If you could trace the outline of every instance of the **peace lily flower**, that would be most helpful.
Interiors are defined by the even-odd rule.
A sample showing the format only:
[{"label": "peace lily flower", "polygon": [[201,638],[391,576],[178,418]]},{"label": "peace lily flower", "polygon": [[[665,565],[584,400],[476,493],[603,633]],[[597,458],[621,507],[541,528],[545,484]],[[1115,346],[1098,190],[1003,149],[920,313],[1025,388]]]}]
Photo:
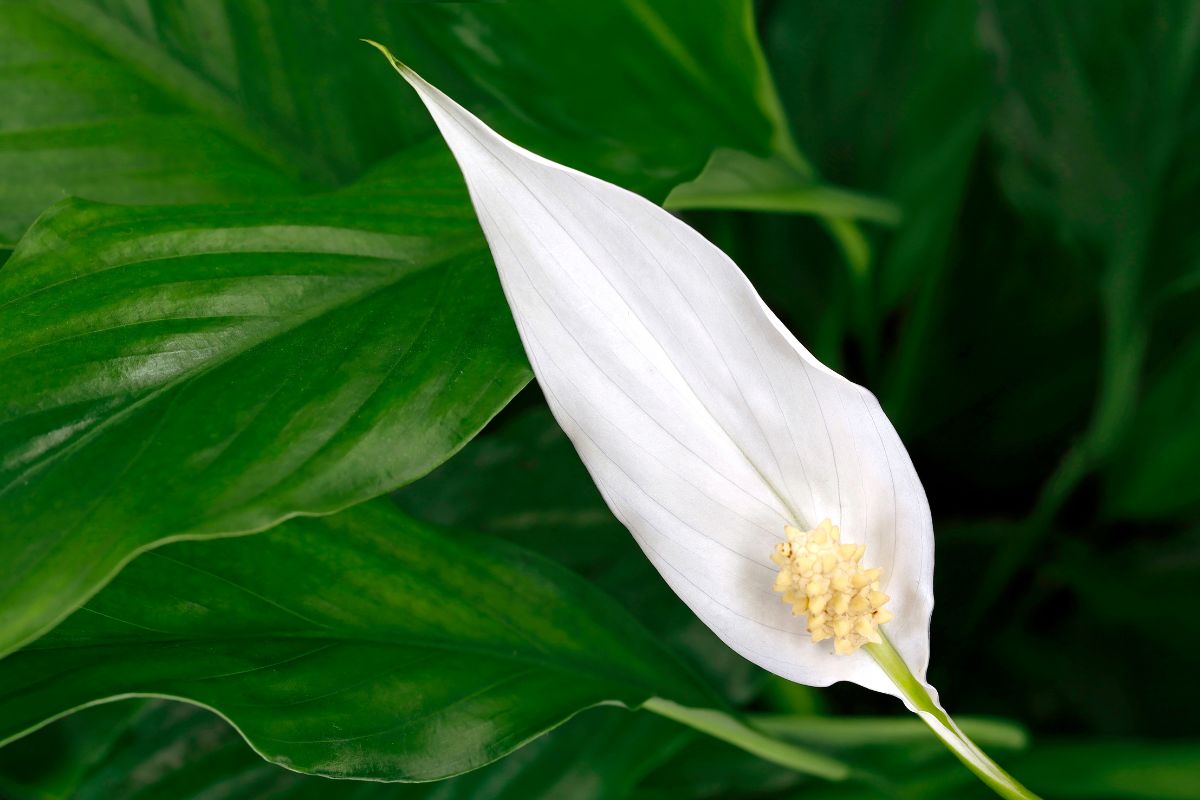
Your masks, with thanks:
[{"label": "peace lily flower", "polygon": [[785,329],[732,260],[682,221],[633,193],[535,155],[506,140],[373,42],[423,100],[461,167],[529,360],[556,419],[569,436],[605,500],[673,590],[727,645],[752,662],[786,679],[816,687],[847,680],[900,698],[981,778],[1005,797],[1035,797],[980,751],[950,719],[926,679],[932,606],[933,535],[931,515],[920,480],[894,428],[871,393],[823,366]]}]

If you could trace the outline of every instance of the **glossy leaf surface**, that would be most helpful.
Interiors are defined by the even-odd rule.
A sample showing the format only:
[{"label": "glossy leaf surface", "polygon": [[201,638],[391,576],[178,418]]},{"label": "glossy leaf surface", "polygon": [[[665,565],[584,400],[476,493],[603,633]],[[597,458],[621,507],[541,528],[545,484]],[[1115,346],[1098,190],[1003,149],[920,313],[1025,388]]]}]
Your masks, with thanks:
[{"label": "glossy leaf surface", "polygon": [[634,707],[655,693],[703,704],[707,693],[628,613],[564,568],[488,537],[447,535],[413,521],[382,500],[329,517],[295,520],[261,536],[163,548],[139,559],[90,603],[40,641],[0,662],[0,741],[17,736],[54,717],[96,701],[133,695],[172,696],[208,706],[231,720],[261,755],[293,769],[332,776],[427,781],[473,769],[502,756],[588,706],[611,701]]},{"label": "glossy leaf surface", "polygon": [[350,190],[309,199],[227,206],[119,207],[69,201],[39,221],[0,274],[0,408],[0,558],[7,566],[0,579],[0,653],[37,635],[93,593],[131,556],[168,539],[253,532],[298,513],[329,513],[397,487],[431,470],[468,440],[527,380],[527,369],[478,230],[439,147],[403,156]]},{"label": "glossy leaf surface", "polygon": [[357,40],[364,35],[387,40],[510,134],[540,142],[565,161],[659,196],[697,172],[718,145],[768,155],[787,138],[754,33],[747,0],[714,1],[701,16],[684,0],[541,5],[535,15],[505,4],[378,3],[361,0],[315,5],[269,0],[200,5],[179,0],[11,0],[0,5],[0,171],[0,244],[14,242],[42,208],[67,195],[112,202],[197,202],[271,196],[303,187],[332,187],[356,178],[368,165],[432,134],[430,121],[395,94],[386,68]]},{"label": "glossy leaf surface", "polygon": [[[127,700],[81,711],[0,750],[0,786],[12,800],[109,800],[176,800],[182,797],[202,797],[208,800],[417,800],[558,800],[595,800],[624,797],[643,775],[695,736],[691,732],[659,717],[611,708],[591,709],[499,762],[458,777],[432,783],[400,785],[370,781],[336,781],[300,774],[262,760],[227,723],[205,710],[181,703],[141,701],[148,706],[134,712]],[[76,749],[65,749],[75,728],[86,725],[95,731],[117,713],[133,717],[122,726],[114,726],[100,762],[84,763],[70,782],[63,782],[52,767],[60,756],[87,756]],[[23,765],[16,764],[17,750],[26,758]]]}]

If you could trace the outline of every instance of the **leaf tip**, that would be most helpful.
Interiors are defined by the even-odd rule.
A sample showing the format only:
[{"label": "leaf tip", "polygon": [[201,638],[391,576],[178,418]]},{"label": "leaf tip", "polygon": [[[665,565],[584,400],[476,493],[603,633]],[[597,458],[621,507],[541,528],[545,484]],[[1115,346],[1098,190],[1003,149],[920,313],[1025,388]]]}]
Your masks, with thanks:
[{"label": "leaf tip", "polygon": [[412,70],[406,65],[394,56],[392,52],[383,44],[367,38],[360,38],[361,41],[373,47],[382,53],[396,71],[407,78],[411,74],[413,74]]}]

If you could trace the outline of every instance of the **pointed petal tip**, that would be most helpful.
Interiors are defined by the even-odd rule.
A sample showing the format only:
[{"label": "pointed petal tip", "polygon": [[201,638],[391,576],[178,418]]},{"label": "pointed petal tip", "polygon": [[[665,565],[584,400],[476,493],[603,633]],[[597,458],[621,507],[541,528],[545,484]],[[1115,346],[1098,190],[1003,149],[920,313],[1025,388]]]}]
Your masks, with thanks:
[{"label": "pointed petal tip", "polygon": [[361,41],[373,47],[385,56],[393,68],[405,78],[416,77],[416,73],[405,64],[395,57],[395,55],[384,45],[371,39],[365,38],[360,38]]},{"label": "pointed petal tip", "polygon": [[465,114],[470,114],[455,102],[423,78],[414,70],[396,57],[385,45],[367,38],[363,38],[359,40],[379,50],[396,71],[416,92],[426,106],[433,113],[435,106],[459,111]]}]

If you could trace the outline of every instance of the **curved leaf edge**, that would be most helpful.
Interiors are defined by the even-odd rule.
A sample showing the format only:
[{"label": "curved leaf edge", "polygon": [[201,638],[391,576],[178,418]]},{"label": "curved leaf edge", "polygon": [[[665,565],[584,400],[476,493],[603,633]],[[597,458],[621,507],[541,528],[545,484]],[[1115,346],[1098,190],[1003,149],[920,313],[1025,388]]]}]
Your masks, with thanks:
[{"label": "curved leaf edge", "polygon": [[267,753],[231,718],[215,707],[188,697],[163,693],[137,692],[118,694],[92,700],[53,715],[22,731],[0,740],[0,748],[42,729],[53,723],[84,710],[102,705],[129,700],[145,699],[178,702],[202,709],[213,714],[231,727],[253,752],[265,761],[298,774],[325,778],[333,780],[346,780],[390,784],[407,784],[436,782],[456,777],[487,766],[503,759],[568,722],[580,714],[591,709],[606,706],[623,708],[630,711],[638,711],[645,703],[632,707],[616,700],[602,701],[579,708],[538,732],[504,749],[494,756],[458,771],[450,772],[443,775],[416,778],[408,777],[389,779],[369,776],[338,774],[327,771],[301,769],[290,763],[288,759],[275,758]]},{"label": "curved leaf edge", "polygon": [[[94,597],[118,575],[134,559],[146,553],[167,545],[191,541],[207,541],[243,537],[266,532],[292,519],[330,516],[387,495],[424,477],[454,456],[471,441],[522,391],[532,378],[531,374],[511,392],[500,408],[481,426],[457,445],[442,461],[429,465],[427,469],[407,482],[389,487],[369,497],[310,510],[293,511],[272,519],[266,524],[247,529],[213,533],[192,533],[169,536],[133,550],[109,573],[73,605],[64,606],[65,610],[47,624],[18,639],[6,647],[0,647],[0,659],[19,651],[51,631]],[[2,740],[1,747],[9,740]]]}]

